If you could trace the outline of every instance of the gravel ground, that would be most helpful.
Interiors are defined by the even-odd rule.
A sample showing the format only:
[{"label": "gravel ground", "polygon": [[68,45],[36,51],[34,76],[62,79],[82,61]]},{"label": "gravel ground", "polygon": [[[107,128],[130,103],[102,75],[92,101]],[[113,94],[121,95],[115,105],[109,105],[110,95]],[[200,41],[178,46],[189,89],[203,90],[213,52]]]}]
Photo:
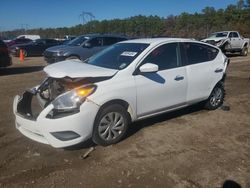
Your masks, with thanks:
[{"label": "gravel ground", "polygon": [[[41,144],[24,137],[15,129],[12,108],[13,97],[24,90],[37,84],[44,79],[45,75],[41,70],[46,65],[43,58],[28,58],[21,64],[17,58],[13,58],[14,65],[5,69],[0,69],[0,178],[0,187],[109,187],[171,187],[175,188],[184,187],[226,187],[232,185],[239,185],[243,187],[250,187],[250,68],[250,57],[241,57],[233,56],[231,61],[226,82],[226,97],[224,105],[230,108],[225,110],[206,111],[197,106],[190,107],[171,113],[165,114],[149,119],[141,121],[131,125],[128,137],[118,144],[106,147],[96,146],[90,141],[69,149],[55,149],[50,146]],[[84,159],[83,155],[92,147],[96,148]]]}]

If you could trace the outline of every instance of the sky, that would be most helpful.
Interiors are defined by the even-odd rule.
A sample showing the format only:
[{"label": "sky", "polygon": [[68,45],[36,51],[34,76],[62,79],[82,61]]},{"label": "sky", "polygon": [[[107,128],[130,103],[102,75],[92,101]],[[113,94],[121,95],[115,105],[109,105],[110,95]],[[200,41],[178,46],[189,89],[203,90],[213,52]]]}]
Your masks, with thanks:
[{"label": "sky", "polygon": [[90,12],[95,16],[95,19],[99,20],[119,18],[121,19],[141,14],[142,15],[157,15],[161,17],[166,17],[169,15],[178,15],[183,12],[193,13],[196,12],[201,12],[202,9],[207,6],[212,6],[217,9],[225,8],[230,4],[236,4],[237,0],[122,0],[124,1],[118,0],[1,0],[0,5],[0,31],[12,30],[19,28],[24,28],[33,29],[31,28],[66,27],[73,26],[82,23],[80,17],[81,11]]}]

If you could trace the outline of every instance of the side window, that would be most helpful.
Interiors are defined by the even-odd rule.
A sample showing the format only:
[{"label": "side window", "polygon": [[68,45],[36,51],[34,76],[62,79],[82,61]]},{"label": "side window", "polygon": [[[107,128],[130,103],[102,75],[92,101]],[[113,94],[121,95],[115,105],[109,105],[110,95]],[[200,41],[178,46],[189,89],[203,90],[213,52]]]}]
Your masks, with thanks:
[{"label": "side window", "polygon": [[216,57],[219,51],[215,48],[211,47],[207,45],[196,43],[182,43],[182,54],[184,50],[184,52],[186,56],[186,65],[188,65],[200,63],[214,60]]},{"label": "side window", "polygon": [[94,47],[102,46],[102,38],[98,37],[95,38],[92,39],[91,38],[89,42],[93,48]]},{"label": "side window", "polygon": [[233,38],[239,38],[239,36],[237,32],[233,32]]},{"label": "side window", "polygon": [[114,44],[117,42],[117,38],[113,37],[104,37],[103,40],[103,45],[106,46]]},{"label": "side window", "polygon": [[233,37],[233,33],[231,32],[230,31],[229,38],[232,38]]},{"label": "side window", "polygon": [[119,42],[127,40],[126,38],[117,38],[117,42]]},{"label": "side window", "polygon": [[170,44],[165,44],[155,49],[143,60],[143,64],[147,63],[151,63],[155,64],[159,66],[159,70],[164,70],[168,69],[175,68],[178,66],[178,45],[177,43],[168,43]]}]

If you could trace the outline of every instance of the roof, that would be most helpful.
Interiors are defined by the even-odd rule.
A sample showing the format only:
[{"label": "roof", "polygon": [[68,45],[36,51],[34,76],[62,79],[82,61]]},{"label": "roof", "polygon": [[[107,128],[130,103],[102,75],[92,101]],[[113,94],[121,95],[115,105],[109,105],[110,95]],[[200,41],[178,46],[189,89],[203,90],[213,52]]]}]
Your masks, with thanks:
[{"label": "roof", "polygon": [[214,33],[218,33],[231,32],[239,32],[237,31],[219,31],[217,32],[212,32]]},{"label": "roof", "polygon": [[113,34],[106,34],[94,33],[92,34],[87,34],[81,35],[79,36],[88,37],[116,37],[127,38],[129,38],[123,35]]},{"label": "roof", "polygon": [[177,38],[143,38],[139,39],[136,39],[124,41],[121,43],[131,43],[129,42],[138,43],[154,44],[156,44],[164,42],[191,42],[196,40],[192,39],[178,38]]}]

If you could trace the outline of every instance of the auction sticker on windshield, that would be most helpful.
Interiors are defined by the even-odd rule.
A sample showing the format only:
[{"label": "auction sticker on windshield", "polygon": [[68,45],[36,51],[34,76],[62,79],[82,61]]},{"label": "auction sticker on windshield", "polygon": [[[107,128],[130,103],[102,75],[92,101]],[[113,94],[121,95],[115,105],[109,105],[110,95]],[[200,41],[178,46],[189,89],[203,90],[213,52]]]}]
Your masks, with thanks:
[{"label": "auction sticker on windshield", "polygon": [[128,56],[133,57],[138,53],[136,52],[132,52],[126,51],[122,53],[121,56]]}]

